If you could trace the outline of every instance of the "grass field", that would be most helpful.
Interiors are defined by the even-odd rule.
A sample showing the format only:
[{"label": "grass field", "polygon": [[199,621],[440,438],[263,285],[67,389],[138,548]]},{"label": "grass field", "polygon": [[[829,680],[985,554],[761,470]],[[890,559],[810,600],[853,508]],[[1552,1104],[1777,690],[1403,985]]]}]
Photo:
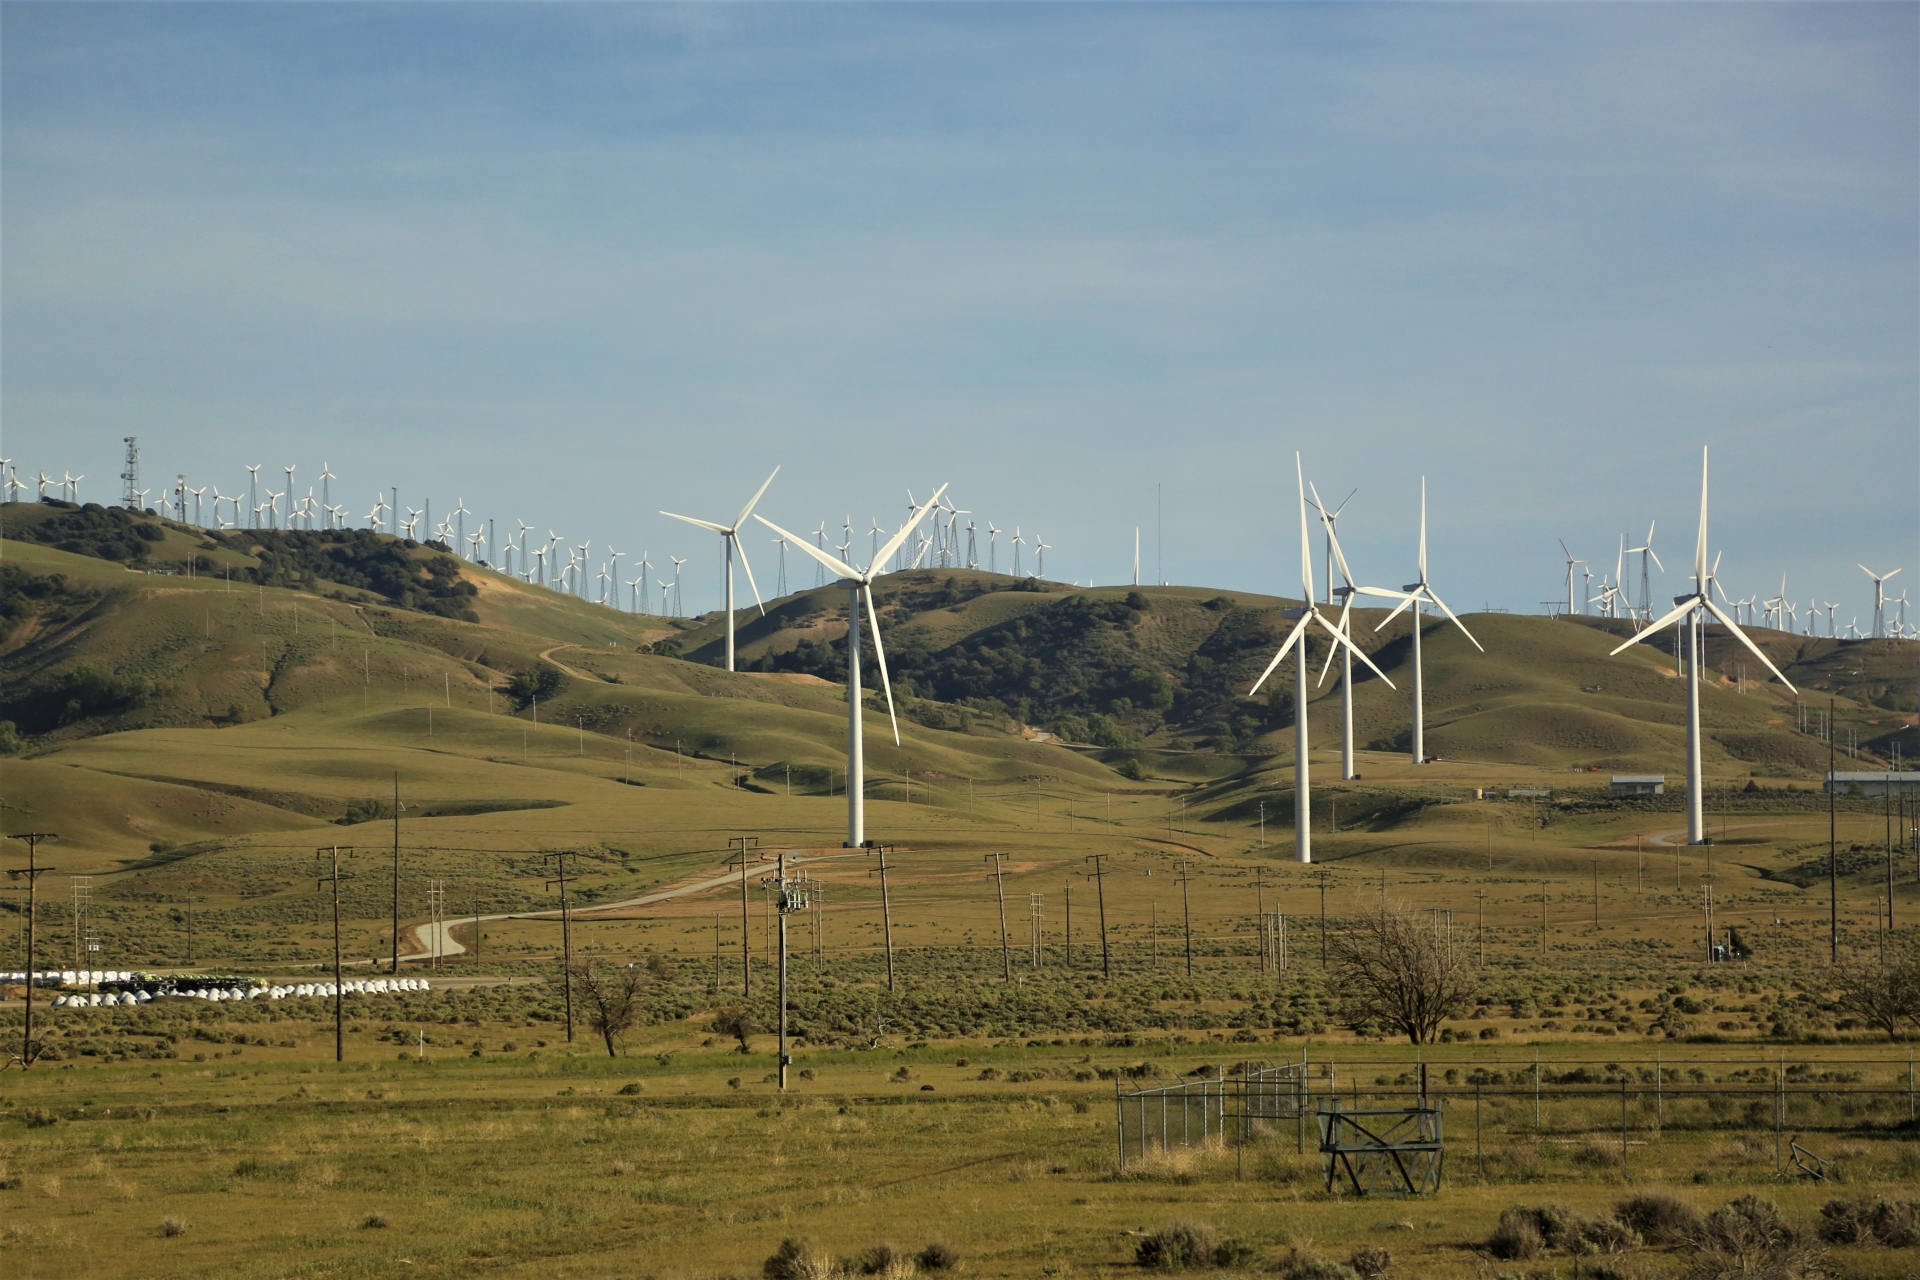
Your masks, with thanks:
[{"label": "grass field", "polygon": [[[1072,750],[939,704],[891,741],[883,708],[867,710],[868,832],[887,842],[893,988],[876,855],[845,849],[844,698],[831,682],[738,673],[636,650],[668,629],[483,574],[474,624],[303,592],[138,575],[107,562],[7,541],[4,557],[85,587],[59,625],[32,620],[0,656],[23,699],[81,665],[145,680],[151,701],[59,724],[0,767],[5,829],[59,832],[40,852],[38,963],[303,978],[331,965],[333,934],[315,853],[346,846],[342,948],[357,976],[385,966],[396,885],[412,970],[431,893],[445,891],[447,992],[351,1002],[342,1067],[322,1001],[41,1011],[52,1052],[29,1072],[0,1072],[0,1260],[18,1276],[625,1275],[753,1275],[784,1236],[809,1236],[834,1254],[946,1240],[969,1275],[1094,1275],[1124,1267],[1142,1230],[1193,1217],[1254,1246],[1253,1270],[1296,1249],[1338,1259],[1366,1241],[1391,1249],[1397,1276],[1560,1275],[1571,1257],[1501,1265],[1474,1251],[1505,1206],[1553,1202],[1597,1214],[1632,1187],[1669,1186],[1704,1210],[1756,1189],[1808,1226],[1825,1192],[1778,1177],[1773,1128],[1740,1108],[1708,1128],[1636,1132],[1626,1165],[1593,1154],[1618,1130],[1612,1095],[1534,1134],[1511,1099],[1489,1103],[1490,1148],[1461,1156],[1469,1081],[1543,1062],[1610,1075],[1684,1069],[1744,1089],[1759,1069],[1856,1075],[1894,1099],[1809,1139],[1843,1168],[1847,1193],[1912,1193],[1920,1131],[1894,1111],[1910,1059],[1833,1004],[1829,911],[1848,959],[1877,955],[1890,902],[1897,943],[1920,910],[1920,867],[1878,799],[1840,801],[1838,898],[1826,897],[1825,752],[1776,687],[1717,680],[1707,689],[1709,846],[1686,848],[1680,797],[1618,802],[1588,767],[1678,770],[1677,682],[1659,653],[1606,658],[1606,628],[1487,614],[1472,619],[1498,663],[1435,635],[1428,648],[1430,765],[1369,749],[1349,783],[1324,747],[1314,753],[1313,866],[1294,860],[1292,759],[1258,752]],[[1418,1053],[1453,1106],[1447,1187],[1431,1200],[1377,1203],[1327,1196],[1285,1126],[1246,1147],[1153,1156],[1116,1176],[1113,1092],[1248,1060],[1315,1063],[1344,1087],[1405,1095],[1416,1050],[1342,1028],[1319,961],[1321,930],[1383,895],[1426,913],[1482,966],[1480,1004]],[[564,1030],[555,852],[568,851],[574,957],[648,964],[647,1020],[610,1060],[582,1023],[570,1047]],[[1771,638],[1829,684],[1863,741],[1910,731],[1866,687],[1912,653]],[[817,909],[789,919],[795,1087],[782,1099],[772,1085],[776,926],[762,882],[782,853],[818,886]],[[898,608],[898,625],[940,638],[1044,608],[1055,593],[999,590],[953,608]],[[1382,685],[1360,687],[1362,741],[1393,735],[1405,703]],[[0,909],[0,967],[22,959],[25,884],[13,879]],[[1719,938],[1734,928],[1753,954],[1744,964],[1705,964],[1707,887]],[[1840,1250],[1846,1274],[1904,1276],[1912,1260],[1883,1250]],[[1259,919],[1285,913],[1287,970],[1261,965]],[[1212,593],[1178,588],[1168,627],[1202,627]],[[743,1055],[713,1022],[741,1007],[763,1028]],[[557,672],[537,706],[508,695],[510,676]],[[1619,1274],[1667,1275],[1684,1259],[1649,1248]],[[733,838],[758,840],[743,901]],[[1311,714],[1322,745],[1338,700],[1330,684]],[[751,631],[744,652],[794,638],[776,627]],[[0,1007],[0,1035],[18,1034],[18,1001]],[[674,631],[699,652],[713,627]]]}]

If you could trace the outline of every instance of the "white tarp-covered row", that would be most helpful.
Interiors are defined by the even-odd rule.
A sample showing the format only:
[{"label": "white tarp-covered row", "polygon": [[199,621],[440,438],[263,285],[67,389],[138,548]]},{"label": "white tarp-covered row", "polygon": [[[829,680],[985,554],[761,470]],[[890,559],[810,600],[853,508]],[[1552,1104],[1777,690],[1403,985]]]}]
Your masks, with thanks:
[{"label": "white tarp-covered row", "polygon": [[[330,998],[336,994],[335,984],[330,982],[283,985],[255,985],[224,988],[214,987],[174,992],[180,997],[212,1001],[236,1001],[312,997]],[[154,998],[149,992],[141,990],[121,993],[78,993],[56,996],[51,1003],[57,1007],[110,1007],[148,1003]],[[339,993],[346,995],[399,993],[430,990],[429,980],[418,978],[382,978],[340,983]]]}]

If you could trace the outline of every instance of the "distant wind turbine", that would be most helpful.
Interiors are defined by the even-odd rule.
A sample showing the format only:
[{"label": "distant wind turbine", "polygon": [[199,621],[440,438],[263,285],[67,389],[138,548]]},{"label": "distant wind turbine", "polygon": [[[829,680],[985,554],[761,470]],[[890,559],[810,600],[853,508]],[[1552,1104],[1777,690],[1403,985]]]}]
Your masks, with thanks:
[{"label": "distant wind turbine", "polygon": [[730,672],[735,670],[735,615],[733,573],[733,559],[737,549],[762,616],[766,616],[763,604],[760,600],[743,546],[738,545],[738,531],[781,468],[777,465],[767,479],[743,508],[732,524],[727,526],[665,511],[659,513],[718,533],[723,537],[726,626],[725,667]]}]

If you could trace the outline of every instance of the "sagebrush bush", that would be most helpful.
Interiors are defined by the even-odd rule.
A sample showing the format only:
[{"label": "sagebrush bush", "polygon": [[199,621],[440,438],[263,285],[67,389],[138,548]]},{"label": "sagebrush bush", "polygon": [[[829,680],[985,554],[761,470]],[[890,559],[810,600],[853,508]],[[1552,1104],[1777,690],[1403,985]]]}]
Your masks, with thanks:
[{"label": "sagebrush bush", "polygon": [[763,1276],[768,1280],[830,1280],[841,1271],[835,1259],[818,1251],[810,1240],[789,1237],[782,1241],[777,1249],[763,1264]]},{"label": "sagebrush bush", "polygon": [[165,1237],[172,1238],[184,1235],[188,1229],[185,1219],[172,1215],[163,1218],[159,1231]]},{"label": "sagebrush bush", "polygon": [[1502,1260],[1528,1260],[1538,1256],[1545,1244],[1532,1212],[1521,1206],[1502,1211],[1495,1228],[1486,1242],[1485,1248],[1494,1258]]},{"label": "sagebrush bush", "polygon": [[1354,1250],[1346,1265],[1362,1280],[1379,1280],[1387,1275],[1391,1267],[1391,1254],[1386,1248],[1371,1244],[1363,1244]]},{"label": "sagebrush bush", "polygon": [[1168,1224],[1141,1238],[1136,1248],[1136,1262],[1143,1267],[1170,1271],[1213,1266],[1219,1242],[1211,1226],[1200,1222],[1185,1221]]},{"label": "sagebrush bush", "polygon": [[1283,1280],[1360,1280],[1359,1273],[1346,1264],[1304,1253],[1295,1248],[1280,1265],[1278,1271]]},{"label": "sagebrush bush", "polygon": [[944,1241],[930,1241],[920,1252],[915,1259],[919,1267],[928,1270],[945,1270],[956,1266],[959,1261],[959,1254]]},{"label": "sagebrush bush", "polygon": [[1749,1193],[1709,1213],[1693,1234],[1694,1251],[1686,1272],[1687,1280],[1814,1280],[1826,1274],[1821,1250],[1808,1244],[1782,1217],[1774,1204]]},{"label": "sagebrush bush", "polygon": [[1820,1239],[1829,1243],[1896,1248],[1912,1248],[1920,1245],[1920,1201],[1892,1201],[1876,1197],[1851,1201],[1836,1198],[1823,1205],[1817,1231]]},{"label": "sagebrush bush", "polygon": [[1640,1193],[1619,1201],[1613,1209],[1616,1218],[1639,1233],[1647,1241],[1658,1244],[1678,1244],[1687,1240],[1700,1224],[1700,1215],[1689,1203],[1670,1193],[1654,1191]]}]

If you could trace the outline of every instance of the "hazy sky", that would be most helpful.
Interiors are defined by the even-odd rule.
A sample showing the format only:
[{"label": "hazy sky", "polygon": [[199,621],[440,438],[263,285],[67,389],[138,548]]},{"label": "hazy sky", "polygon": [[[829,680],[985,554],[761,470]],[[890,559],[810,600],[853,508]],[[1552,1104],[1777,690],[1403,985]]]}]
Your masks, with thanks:
[{"label": "hazy sky", "polygon": [[[84,471],[83,498],[114,498],[122,435],[140,436],[148,475],[243,489],[249,462],[305,491],[325,458],[360,525],[378,487],[553,532],[687,565],[689,611],[717,603],[716,539],[654,516],[658,507],[729,519],[776,462],[785,465],[761,509],[787,527],[900,520],[907,496],[941,481],[984,522],[1046,538],[1049,578],[1124,581],[1137,524],[1153,577],[1156,484],[1164,486],[1167,579],[1297,594],[1293,450],[1329,499],[1358,486],[1342,532],[1363,579],[1411,581],[1420,475],[1430,477],[1433,582],[1453,606],[1532,609],[1561,590],[1560,537],[1601,570],[1656,517],[1671,592],[1690,557],[1701,445],[1714,447],[1714,540],[1729,591],[1836,599],[1864,625],[1872,594],[1855,561],[1920,577],[1920,191],[1915,4],[1194,5],[4,4],[0,240],[4,450],[24,473]],[[747,542],[764,590],[773,587],[770,535]]]}]

